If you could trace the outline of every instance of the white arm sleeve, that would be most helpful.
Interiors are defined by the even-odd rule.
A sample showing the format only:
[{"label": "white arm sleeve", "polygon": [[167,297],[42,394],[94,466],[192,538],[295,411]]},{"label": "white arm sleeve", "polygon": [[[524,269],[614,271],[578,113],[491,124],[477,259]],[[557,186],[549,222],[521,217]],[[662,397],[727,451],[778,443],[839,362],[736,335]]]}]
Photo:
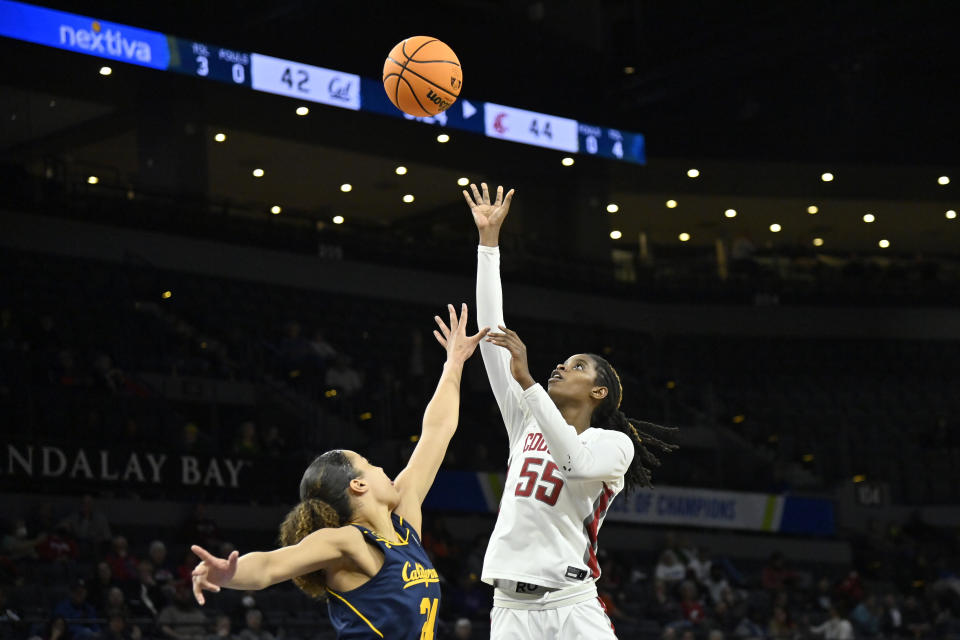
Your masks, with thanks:
[{"label": "white arm sleeve", "polygon": [[540,427],[552,455],[567,477],[572,479],[614,481],[624,477],[634,457],[634,446],[629,436],[619,431],[601,430],[601,436],[595,439],[588,445],[581,441],[575,428],[567,423],[557,407],[541,385],[535,384],[522,392],[522,401]]},{"label": "white arm sleeve", "polygon": [[[507,430],[511,451],[523,428],[523,412],[520,405],[519,397],[522,390],[511,374],[510,367],[510,353],[505,349],[483,340],[480,344],[481,354],[492,390],[502,415]],[[498,247],[478,246],[478,255],[476,298],[476,315],[478,328],[488,327],[493,331],[500,331],[497,326],[504,325],[502,293],[500,277],[500,256]]]}]

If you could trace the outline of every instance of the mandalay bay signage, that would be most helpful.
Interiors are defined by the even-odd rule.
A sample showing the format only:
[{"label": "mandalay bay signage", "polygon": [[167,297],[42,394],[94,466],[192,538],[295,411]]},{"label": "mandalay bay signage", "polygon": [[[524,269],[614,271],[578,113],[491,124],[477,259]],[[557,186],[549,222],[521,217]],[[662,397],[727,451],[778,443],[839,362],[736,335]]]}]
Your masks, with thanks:
[{"label": "mandalay bay signage", "polygon": [[156,452],[77,448],[35,444],[6,444],[0,463],[0,475],[26,480],[56,479],[69,481],[126,484],[198,486],[226,488],[239,488],[252,464],[249,460]]}]

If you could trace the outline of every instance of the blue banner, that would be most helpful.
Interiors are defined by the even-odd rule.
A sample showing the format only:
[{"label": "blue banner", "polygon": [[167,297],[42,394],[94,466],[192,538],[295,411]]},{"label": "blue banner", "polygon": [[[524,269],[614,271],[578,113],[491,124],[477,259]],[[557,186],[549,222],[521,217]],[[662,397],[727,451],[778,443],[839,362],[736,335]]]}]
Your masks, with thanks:
[{"label": "blue banner", "polygon": [[[653,489],[640,489],[628,497],[618,496],[608,510],[607,520],[611,522],[629,522],[660,525],[745,530],[804,535],[833,535],[835,531],[834,505],[831,500],[820,498],[804,498],[784,495],[659,486]],[[504,474],[448,471],[441,471],[424,503],[424,508],[440,510],[480,513],[497,513],[503,489]]]},{"label": "blue banner", "polygon": [[161,33],[7,0],[0,0],[0,35],[52,47],[142,66],[165,70],[169,63],[169,49],[165,35]]}]

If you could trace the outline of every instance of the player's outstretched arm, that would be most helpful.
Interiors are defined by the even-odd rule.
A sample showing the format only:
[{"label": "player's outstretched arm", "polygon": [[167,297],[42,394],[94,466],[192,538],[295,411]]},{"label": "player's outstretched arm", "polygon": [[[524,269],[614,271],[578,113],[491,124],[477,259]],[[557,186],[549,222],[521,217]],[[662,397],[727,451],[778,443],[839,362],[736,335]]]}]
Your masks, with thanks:
[{"label": "player's outstretched arm", "polygon": [[487,335],[488,329],[483,328],[473,336],[467,336],[468,307],[464,302],[459,318],[453,305],[448,305],[449,325],[443,322],[439,316],[434,316],[438,327],[434,334],[439,343],[446,349],[447,357],[444,368],[434,394],[427,406],[423,417],[421,434],[416,447],[406,467],[395,479],[395,485],[401,496],[401,502],[395,511],[406,520],[419,532],[422,518],[420,507],[434,480],[459,422],[460,384],[464,363],[473,354],[481,340]]},{"label": "player's outstretched arm", "polygon": [[[479,233],[476,293],[478,326],[496,327],[505,324],[500,271],[499,234],[503,223],[508,214],[514,191],[510,190],[504,195],[503,186],[498,186],[495,200],[491,202],[487,184],[481,182],[482,194],[475,184],[471,184],[472,194],[464,189],[463,193]],[[509,356],[491,345],[482,343],[480,349],[491,387],[507,428],[511,448],[522,426],[522,413],[519,407],[519,389],[510,374]]]},{"label": "player's outstretched arm", "polygon": [[194,596],[201,606],[205,601],[203,591],[219,592],[222,587],[243,590],[259,590],[280,582],[316,571],[326,569],[334,562],[349,554],[359,545],[363,545],[362,537],[354,527],[323,528],[307,536],[297,544],[284,547],[268,552],[253,552],[239,556],[238,551],[233,551],[228,558],[217,558],[198,545],[192,545],[191,549],[201,560],[192,573],[192,584]]}]

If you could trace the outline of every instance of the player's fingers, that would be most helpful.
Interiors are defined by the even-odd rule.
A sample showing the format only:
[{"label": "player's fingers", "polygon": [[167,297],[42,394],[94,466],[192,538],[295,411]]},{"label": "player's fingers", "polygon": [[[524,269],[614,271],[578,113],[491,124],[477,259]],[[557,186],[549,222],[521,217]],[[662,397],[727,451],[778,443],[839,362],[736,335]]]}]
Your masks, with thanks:
[{"label": "player's fingers", "polygon": [[511,201],[515,191],[514,189],[510,189],[507,193],[505,198],[505,202],[508,206],[509,205]]},{"label": "player's fingers", "polygon": [[191,545],[191,549],[195,555],[201,558],[202,560],[211,564],[216,564],[218,559],[207,551],[198,545]]},{"label": "player's fingers", "polygon": [[483,200],[479,190],[476,185],[476,184],[472,183],[470,185],[474,200],[477,205],[483,204]]},{"label": "player's fingers", "polygon": [[458,321],[456,312],[455,308],[452,304],[448,304],[449,322],[450,332],[456,332],[458,328]]},{"label": "player's fingers", "polygon": [[446,325],[439,316],[434,316],[435,321],[438,325],[444,337],[448,337],[450,329]]},{"label": "player's fingers", "polygon": [[471,209],[476,206],[476,204],[470,196],[468,192],[464,189],[462,192],[466,201],[468,205]]},{"label": "player's fingers", "polygon": [[490,205],[490,199],[488,187],[486,183],[482,181],[481,185],[483,196],[483,203]]},{"label": "player's fingers", "polygon": [[502,185],[498,185],[497,190],[497,194],[495,204],[498,208],[502,204],[503,200],[503,189]]},{"label": "player's fingers", "polygon": [[486,337],[489,331],[489,328],[483,328],[476,334],[467,338],[473,343],[478,343]]},{"label": "player's fingers", "polygon": [[201,590],[205,589],[214,593],[220,592],[221,588],[220,586],[213,583],[208,580],[198,580]]},{"label": "player's fingers", "polygon": [[459,326],[462,332],[465,334],[468,321],[468,308],[466,303],[462,303],[460,316],[458,319]]},{"label": "player's fingers", "polygon": [[433,334],[439,343],[439,344],[445,348],[447,347],[447,342],[441,335],[438,331],[434,330]]},{"label": "player's fingers", "polygon": [[200,582],[195,576],[192,582],[192,588],[193,594],[198,603],[202,606],[204,603],[204,598],[200,586]]}]

